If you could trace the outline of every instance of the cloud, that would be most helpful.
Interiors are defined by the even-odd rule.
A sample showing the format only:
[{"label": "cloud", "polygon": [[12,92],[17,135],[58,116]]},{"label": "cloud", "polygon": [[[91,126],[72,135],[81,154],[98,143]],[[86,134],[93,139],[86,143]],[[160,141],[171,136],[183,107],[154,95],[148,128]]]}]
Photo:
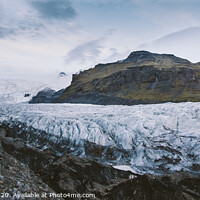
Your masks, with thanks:
[{"label": "cloud", "polygon": [[0,28],[0,39],[3,38],[7,37],[14,34],[14,30],[1,27]]},{"label": "cloud", "polygon": [[196,27],[190,27],[164,36],[160,38],[149,43],[144,44],[140,45],[137,49],[144,49],[152,51],[160,52],[165,53],[173,53],[179,56],[187,58],[194,62],[200,61],[199,51],[200,41],[199,34],[200,36],[200,27],[198,26]]},{"label": "cloud", "polygon": [[34,8],[39,12],[40,16],[46,19],[53,19],[64,20],[68,20],[74,18],[77,14],[76,10],[74,9],[69,0],[43,0],[37,1],[39,0],[35,1],[34,1],[31,3]]},{"label": "cloud", "polygon": [[27,38],[27,36],[32,39],[34,37],[36,38],[40,30],[44,30],[44,26],[37,16],[37,14],[35,10],[31,8],[30,3],[29,1],[19,0],[18,2],[12,1],[4,1],[0,2],[0,9],[1,7],[0,14],[2,10],[1,18],[0,35],[0,39],[8,39]]},{"label": "cloud", "polygon": [[[199,13],[200,0],[95,0],[11,0],[0,0],[0,43],[1,49],[0,67],[4,64],[20,70],[23,69],[36,69],[40,72],[43,68],[47,72],[56,68],[75,72],[84,67],[89,68],[100,62],[110,62],[125,58],[133,50],[143,42],[146,49],[155,52],[160,52],[173,53],[179,56],[187,58],[190,56],[198,55],[200,48],[198,27],[187,30],[183,29],[192,26],[199,26],[200,12]],[[174,31],[181,30],[177,32]]]},{"label": "cloud", "polygon": [[182,42],[187,38],[187,40],[194,41],[194,39],[198,39],[200,34],[200,27],[191,27],[184,29],[167,35],[155,41],[154,40],[154,44],[158,44],[170,42],[177,42],[175,43]]},{"label": "cloud", "polygon": [[112,47],[108,44],[109,41],[106,34],[104,37],[94,40],[89,41],[77,46],[68,52],[67,56],[65,58],[65,65],[69,67],[73,68],[72,71],[77,71],[80,69],[84,70],[93,67],[98,63],[107,63],[114,62],[120,58],[125,58],[121,55],[123,55],[122,51],[120,51],[116,48]]},{"label": "cloud", "polygon": [[[57,34],[69,32],[73,30],[73,23],[68,22],[70,19],[74,18],[77,14],[76,10],[72,6],[69,0],[19,0],[18,2],[12,1],[0,1],[0,14],[1,14],[0,18],[1,22],[0,29],[0,39],[10,38],[13,39],[26,39],[37,40],[41,38],[43,39],[47,37],[55,36]],[[66,19],[68,23],[65,23]],[[57,19],[55,20],[51,19]]]},{"label": "cloud", "polygon": [[28,36],[29,39],[38,39],[38,36],[41,35],[41,31],[45,29],[44,25],[43,24],[27,23],[22,21],[15,25],[8,27],[0,27],[0,39],[6,39],[4,38],[15,39],[16,37],[21,38],[19,37],[24,38]]},{"label": "cloud", "polygon": [[116,61],[121,55],[118,50],[119,49],[114,48],[110,48],[109,50],[110,52],[110,56],[107,58],[105,59],[109,61],[111,60]]},{"label": "cloud", "polygon": [[117,29],[113,28],[111,28],[105,31],[105,36],[110,36],[116,33],[117,31]]},{"label": "cloud", "polygon": [[200,27],[190,27],[185,29],[171,33],[164,36],[149,43],[142,44],[137,48],[145,48],[151,46],[157,46],[168,45],[166,46],[173,45],[181,45],[181,44],[185,45],[185,43],[187,43],[193,45],[199,45],[200,39],[199,40],[200,31]]},{"label": "cloud", "polygon": [[87,63],[89,61],[94,61],[99,57],[102,52],[102,47],[103,49],[102,41],[103,43],[104,38],[99,38],[101,39],[93,40],[92,40],[83,44],[79,45],[70,51],[69,52],[66,57],[66,63],[71,63],[75,62],[81,64],[79,63],[83,64]]}]

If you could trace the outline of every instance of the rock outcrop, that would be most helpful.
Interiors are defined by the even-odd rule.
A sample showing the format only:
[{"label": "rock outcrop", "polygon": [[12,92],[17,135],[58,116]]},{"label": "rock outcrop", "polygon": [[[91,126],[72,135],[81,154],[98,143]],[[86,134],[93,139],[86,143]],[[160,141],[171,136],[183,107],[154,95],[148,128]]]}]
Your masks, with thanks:
[{"label": "rock outcrop", "polygon": [[50,103],[54,101],[54,100],[58,98],[63,94],[64,90],[65,89],[62,89],[58,91],[53,90],[50,88],[45,88],[45,89],[41,91],[35,96],[30,100],[30,103]]}]

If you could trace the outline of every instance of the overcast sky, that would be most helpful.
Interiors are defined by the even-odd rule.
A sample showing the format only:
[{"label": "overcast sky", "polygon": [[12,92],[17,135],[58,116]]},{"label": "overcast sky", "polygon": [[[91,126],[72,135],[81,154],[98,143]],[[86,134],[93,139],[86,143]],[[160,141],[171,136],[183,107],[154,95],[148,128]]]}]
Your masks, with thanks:
[{"label": "overcast sky", "polygon": [[127,57],[130,52],[137,50],[147,50],[160,53],[171,53],[188,59],[193,62],[200,61],[200,0],[0,0],[0,74],[4,77],[11,74],[39,74],[52,73],[62,71],[75,73],[81,69],[86,69],[92,67],[98,63],[112,62]]}]

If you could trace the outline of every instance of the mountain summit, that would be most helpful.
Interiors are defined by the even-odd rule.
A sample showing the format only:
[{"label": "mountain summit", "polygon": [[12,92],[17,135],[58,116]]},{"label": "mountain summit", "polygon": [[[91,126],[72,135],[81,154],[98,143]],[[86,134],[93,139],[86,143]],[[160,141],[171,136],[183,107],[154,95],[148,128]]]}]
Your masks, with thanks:
[{"label": "mountain summit", "polygon": [[171,54],[159,54],[146,51],[134,51],[126,59],[112,63],[104,64],[99,64],[88,70],[73,75],[73,79],[71,85],[66,89],[62,95],[52,102],[82,103],[87,103],[109,105],[116,104],[129,105],[153,103],[171,102],[200,101],[200,64],[198,63],[194,64],[185,59],[177,57]]},{"label": "mountain summit", "polygon": [[171,64],[175,63],[180,64],[191,64],[191,62],[185,59],[180,58],[175,56],[172,54],[161,54],[153,53],[146,51],[134,51],[122,62],[126,63],[133,62],[138,63],[146,61],[158,63],[163,64],[171,63]]}]

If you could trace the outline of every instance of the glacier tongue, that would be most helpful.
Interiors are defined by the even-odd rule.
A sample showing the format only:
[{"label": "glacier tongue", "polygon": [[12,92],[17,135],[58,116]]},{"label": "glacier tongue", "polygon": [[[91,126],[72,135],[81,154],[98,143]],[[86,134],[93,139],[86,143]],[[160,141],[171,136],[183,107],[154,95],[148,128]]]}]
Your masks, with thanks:
[{"label": "glacier tongue", "polygon": [[[200,103],[170,103],[150,105],[122,106],[103,106],[93,105],[71,104],[30,104],[21,103],[17,104],[0,104],[0,122],[8,122],[12,124],[22,123],[29,127],[39,130],[45,131],[51,141],[56,143],[59,140],[68,140],[79,148],[83,148],[83,141],[88,141],[103,146],[109,146],[124,150],[129,151],[131,155],[131,159],[125,163],[121,163],[121,158],[118,158],[118,164],[129,164],[141,171],[150,172],[162,171],[160,172],[187,170],[191,171],[200,170]],[[112,162],[110,159],[106,162]]]},{"label": "glacier tongue", "polygon": [[14,103],[27,102],[31,100],[33,96],[37,95],[38,92],[46,88],[50,88],[54,90],[59,90],[67,87],[71,84],[72,78],[72,74],[69,74],[64,77],[53,77],[53,75],[49,76],[50,75],[44,76],[42,80],[32,80],[24,79],[26,80],[16,79],[0,79],[0,102],[9,103]]}]

